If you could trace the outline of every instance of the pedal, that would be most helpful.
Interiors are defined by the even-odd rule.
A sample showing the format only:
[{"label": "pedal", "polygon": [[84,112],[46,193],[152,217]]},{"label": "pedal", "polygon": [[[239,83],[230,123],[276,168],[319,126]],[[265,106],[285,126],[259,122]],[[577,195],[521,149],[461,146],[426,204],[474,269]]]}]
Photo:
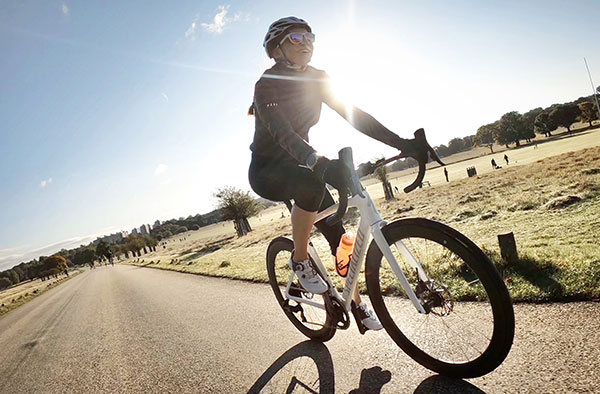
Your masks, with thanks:
[{"label": "pedal", "polygon": [[367,328],[363,325],[362,320],[358,313],[358,309],[354,301],[351,301],[351,310],[357,324],[358,329],[360,334],[364,335],[367,330]]},{"label": "pedal", "polygon": [[340,302],[335,298],[331,298],[327,301],[328,306],[332,313],[334,318],[334,323],[337,329],[346,329],[350,326],[350,322],[348,314]]}]

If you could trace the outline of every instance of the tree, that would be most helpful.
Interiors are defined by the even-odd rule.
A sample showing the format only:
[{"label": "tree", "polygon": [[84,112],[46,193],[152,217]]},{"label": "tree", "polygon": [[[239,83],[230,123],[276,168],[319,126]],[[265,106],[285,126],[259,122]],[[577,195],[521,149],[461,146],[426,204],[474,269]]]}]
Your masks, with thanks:
[{"label": "tree", "polygon": [[384,192],[385,199],[386,201],[394,199],[392,188],[389,182],[387,174],[387,170],[386,166],[381,166],[377,167],[374,173],[375,177],[381,182]]},{"label": "tree", "polygon": [[12,285],[12,283],[9,278],[4,277],[0,277],[0,290],[3,290],[7,288]]},{"label": "tree", "polygon": [[522,117],[516,110],[503,115],[500,119],[498,133],[496,139],[498,143],[508,146],[508,144],[514,142],[518,148],[520,145],[520,139],[525,139],[528,134],[525,124],[522,119]]},{"label": "tree", "polygon": [[580,112],[580,120],[588,122],[590,127],[592,127],[592,121],[598,119],[598,110],[595,104],[591,102],[587,101],[579,104],[578,105]]},{"label": "tree", "polygon": [[68,266],[65,258],[58,254],[55,254],[43,260],[42,263],[43,269],[48,270],[56,269],[57,270],[61,272],[67,270]]},{"label": "tree", "polygon": [[222,218],[225,220],[233,220],[235,229],[238,237],[244,236],[252,230],[247,218],[257,215],[261,208],[259,203],[255,199],[251,197],[249,192],[245,192],[232,186],[227,186],[218,190],[214,195],[218,200],[218,206],[221,211]]},{"label": "tree", "polygon": [[[526,128],[527,128],[533,133],[534,133],[535,125],[535,121],[538,115],[544,112],[544,110],[540,107],[538,107],[527,112],[522,115],[522,120],[524,123]],[[535,138],[535,134],[533,134],[534,136]]]},{"label": "tree", "polygon": [[552,120],[556,125],[566,127],[568,132],[571,133],[570,127],[577,119],[580,115],[580,111],[578,106],[573,104],[565,104],[556,107],[551,111],[549,115]]},{"label": "tree", "polygon": [[75,254],[74,258],[73,259],[73,263],[76,265],[86,265],[90,264],[96,259],[96,255],[95,250],[87,247],[83,247],[85,248],[80,248]]},{"label": "tree", "polygon": [[462,138],[464,150],[468,150],[472,149],[473,145],[474,135],[470,135]]},{"label": "tree", "polygon": [[463,139],[459,138],[454,138],[450,140],[448,144],[448,148],[451,154],[453,154],[464,150],[465,148]]},{"label": "tree", "polygon": [[16,273],[13,269],[9,269],[11,270],[6,271],[8,277],[12,283],[12,284],[16,284],[20,282],[20,278],[17,272]]},{"label": "tree", "polygon": [[112,255],[109,245],[106,241],[102,240],[100,240],[96,246],[96,254],[100,259],[101,260],[104,258],[109,259]]},{"label": "tree", "polygon": [[19,266],[16,266],[12,268],[11,271],[13,271],[17,274],[19,278],[19,282],[21,282],[27,279],[27,277],[25,273]]},{"label": "tree", "polygon": [[534,124],[534,129],[538,134],[542,134],[548,137],[552,136],[551,132],[557,128],[557,126],[550,117],[548,113],[542,111],[536,118]]},{"label": "tree", "polygon": [[20,263],[20,264],[12,268],[14,270],[18,273],[21,281],[25,281],[31,278],[29,273],[30,269],[29,263]]},{"label": "tree", "polygon": [[491,153],[493,153],[493,146],[496,136],[498,133],[498,121],[493,123],[489,124],[479,127],[479,128],[475,136],[474,141],[477,146],[486,146],[490,148]]},{"label": "tree", "polygon": [[140,255],[139,251],[145,247],[146,243],[143,237],[139,235],[130,234],[127,238],[126,243],[127,250],[137,254]]},{"label": "tree", "polygon": [[442,144],[438,146],[434,148],[434,149],[440,157],[444,157],[450,155],[450,152],[447,146],[443,144]]}]

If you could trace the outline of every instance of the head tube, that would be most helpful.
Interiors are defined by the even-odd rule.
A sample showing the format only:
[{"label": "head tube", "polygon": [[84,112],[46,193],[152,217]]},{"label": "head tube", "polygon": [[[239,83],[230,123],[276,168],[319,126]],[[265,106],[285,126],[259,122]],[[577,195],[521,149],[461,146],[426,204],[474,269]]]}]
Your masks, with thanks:
[{"label": "head tube", "polygon": [[354,167],[352,149],[351,147],[345,147],[338,152],[339,160],[348,168],[348,172],[350,175],[350,179],[348,179],[348,187],[349,191],[352,196],[359,194],[363,198],[362,187],[358,175]]}]

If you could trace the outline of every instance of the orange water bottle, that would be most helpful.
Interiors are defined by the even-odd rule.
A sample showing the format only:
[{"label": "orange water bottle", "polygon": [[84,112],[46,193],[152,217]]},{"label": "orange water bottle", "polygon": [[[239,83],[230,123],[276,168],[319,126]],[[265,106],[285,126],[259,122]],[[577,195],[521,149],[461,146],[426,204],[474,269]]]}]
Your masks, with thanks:
[{"label": "orange water bottle", "polygon": [[352,233],[344,233],[341,238],[339,245],[336,252],[336,270],[341,277],[346,277],[348,270],[350,260],[351,260],[355,242],[356,238]]}]

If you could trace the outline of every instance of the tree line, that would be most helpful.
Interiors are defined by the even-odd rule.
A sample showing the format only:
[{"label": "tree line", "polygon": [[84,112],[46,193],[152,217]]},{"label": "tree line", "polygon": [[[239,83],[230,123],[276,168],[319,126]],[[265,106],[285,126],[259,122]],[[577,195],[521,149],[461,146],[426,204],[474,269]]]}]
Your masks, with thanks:
[{"label": "tree line", "polygon": [[598,110],[592,96],[578,98],[575,102],[560,104],[554,104],[546,108],[539,107],[522,114],[516,111],[512,111],[505,114],[498,120],[492,123],[479,127],[474,139],[476,145],[489,147],[493,154],[493,143],[507,146],[513,143],[518,147],[523,140],[529,142],[539,134],[550,138],[553,132],[559,127],[565,127],[570,134],[572,124],[578,121],[587,122],[592,128],[592,122],[598,119]]},{"label": "tree line", "polygon": [[117,242],[109,242],[101,239],[69,250],[63,249],[51,256],[41,256],[28,262],[23,262],[10,269],[0,272],[0,290],[25,281],[37,279],[45,280],[63,274],[67,275],[70,267],[92,265],[97,261],[134,257],[138,257],[151,251],[155,251],[159,242],[174,235],[188,231],[198,230],[202,227],[225,220],[233,220],[235,228],[239,236],[251,231],[247,218],[256,214],[264,208],[275,203],[262,199],[255,199],[248,193],[232,187],[227,187],[219,190],[215,195],[219,200],[218,208],[206,214],[191,215],[185,218],[171,219],[154,226],[147,235],[131,234]]},{"label": "tree line", "polygon": [[146,253],[151,250],[155,250],[158,241],[150,236],[135,235],[131,234],[120,242],[110,243],[102,240],[68,250],[64,249],[50,256],[41,256],[28,262],[23,262],[11,268],[0,273],[0,290],[22,282],[38,279],[44,280],[61,275],[68,275],[68,269],[77,266],[93,265],[97,261],[105,261],[114,258],[133,256],[140,256],[142,252]]},{"label": "tree line", "polygon": [[[554,104],[546,108],[539,107],[522,114],[516,111],[508,112],[495,122],[479,127],[476,134],[451,139],[447,145],[443,144],[433,147],[440,157],[444,157],[469,150],[476,146],[487,146],[493,154],[493,144],[505,145],[507,147],[513,143],[518,147],[522,141],[530,142],[538,134],[550,137],[557,128],[563,126],[570,134],[572,124],[578,121],[587,122],[592,128],[592,122],[598,119],[598,110],[593,96],[586,96],[569,103],[559,104]],[[398,160],[388,166],[390,171],[398,171],[418,166],[416,160],[409,158]],[[372,163],[368,162],[358,165],[358,176],[365,176]]]}]

